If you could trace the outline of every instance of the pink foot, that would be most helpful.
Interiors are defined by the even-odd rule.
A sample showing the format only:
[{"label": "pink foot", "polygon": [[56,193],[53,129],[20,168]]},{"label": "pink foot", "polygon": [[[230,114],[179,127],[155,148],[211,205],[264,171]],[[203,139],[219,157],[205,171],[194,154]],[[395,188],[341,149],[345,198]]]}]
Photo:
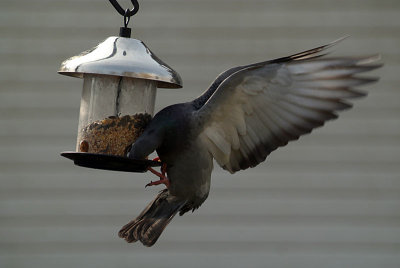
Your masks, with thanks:
[{"label": "pink foot", "polygon": [[[166,176],[166,171],[167,165],[164,163],[161,168],[161,173],[157,171],[150,167],[147,169],[151,172],[160,178],[160,180],[148,183],[145,187],[157,185],[161,184],[165,184],[168,189],[170,185],[170,182],[168,178]],[[157,158],[153,159],[153,161],[159,161],[159,160],[158,156]]]}]

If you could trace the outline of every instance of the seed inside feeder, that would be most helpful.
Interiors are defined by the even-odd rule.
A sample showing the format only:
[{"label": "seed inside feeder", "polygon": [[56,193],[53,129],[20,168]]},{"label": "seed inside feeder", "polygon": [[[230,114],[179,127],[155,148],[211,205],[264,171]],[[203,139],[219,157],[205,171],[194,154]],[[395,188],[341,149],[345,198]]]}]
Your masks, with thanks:
[{"label": "seed inside feeder", "polygon": [[111,116],[102,120],[96,121],[84,127],[79,134],[80,145],[79,148],[80,152],[115,155],[120,156],[125,156],[128,148],[131,146],[142,133],[151,119],[151,115],[146,113],[139,113],[141,114],[127,115],[121,117]]}]

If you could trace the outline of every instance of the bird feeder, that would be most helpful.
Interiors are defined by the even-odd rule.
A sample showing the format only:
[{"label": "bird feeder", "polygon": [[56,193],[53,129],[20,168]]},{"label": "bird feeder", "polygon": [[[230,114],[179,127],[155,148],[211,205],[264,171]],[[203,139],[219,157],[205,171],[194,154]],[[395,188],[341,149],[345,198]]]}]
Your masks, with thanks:
[{"label": "bird feeder", "polygon": [[119,13],[124,15],[124,26],[120,30],[120,36],[113,36],[108,38],[95,47],[78,55],[65,60],[61,65],[58,73],[83,79],[83,87],[81,100],[76,149],[76,152],[63,152],[62,156],[72,159],[76,165],[87,167],[114,170],[144,172],[148,166],[158,165],[158,163],[150,160],[138,160],[127,158],[126,156],[131,146],[140,135],[153,116],[157,88],[182,88],[182,83],[179,74],[158,58],[150,50],[142,41],[130,38],[131,29],[127,27],[130,17],[138,11],[139,6],[137,1],[132,1],[135,8],[131,10],[123,10],[116,1],[109,0]]}]

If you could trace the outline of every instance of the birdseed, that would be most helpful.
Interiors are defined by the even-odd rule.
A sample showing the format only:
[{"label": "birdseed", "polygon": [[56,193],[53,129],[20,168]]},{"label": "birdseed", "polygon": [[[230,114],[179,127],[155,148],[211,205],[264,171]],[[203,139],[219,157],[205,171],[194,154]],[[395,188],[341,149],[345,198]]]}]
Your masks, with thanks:
[{"label": "birdseed", "polygon": [[80,133],[79,151],[83,152],[114,155],[121,156],[126,156],[127,151],[130,147],[143,132],[145,128],[151,119],[151,115],[146,113],[143,114],[127,115],[121,117],[113,116],[97,121],[93,122],[82,129]]}]

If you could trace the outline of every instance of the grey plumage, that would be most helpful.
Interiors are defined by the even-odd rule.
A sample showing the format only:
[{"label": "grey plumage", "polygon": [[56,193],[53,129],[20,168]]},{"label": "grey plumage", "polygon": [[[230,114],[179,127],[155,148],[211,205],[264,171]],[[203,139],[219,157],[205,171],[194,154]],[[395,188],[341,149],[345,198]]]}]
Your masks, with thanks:
[{"label": "grey plumage", "polygon": [[146,246],[152,246],[157,240],[166,226],[181,208],[184,206],[185,202],[170,196],[167,189],[165,189],[159,193],[155,199],[147,206],[137,218],[124,226],[119,232],[119,236],[125,238],[127,242],[131,243],[132,242],[141,241]]},{"label": "grey plumage", "polygon": [[205,201],[209,194],[211,173],[213,168],[213,158],[222,167],[232,173],[255,166],[264,161],[271,152],[322,125],[329,120],[337,118],[337,112],[351,107],[350,99],[367,95],[354,87],[377,81],[377,78],[362,77],[358,75],[382,66],[375,63],[379,56],[331,58],[326,57],[320,53],[339,41],[287,57],[233,68],[221,74],[201,96],[191,102],[170,106],[157,113],[144,132],[134,144],[128,156],[137,159],[143,159],[156,150],[161,159],[167,166],[167,174],[170,181],[169,188],[161,192],[151,204],[134,220],[124,226],[119,235],[128,242],[140,241],[147,246],[153,245],[169,222],[179,212],[181,216],[188,211],[196,209]]}]

